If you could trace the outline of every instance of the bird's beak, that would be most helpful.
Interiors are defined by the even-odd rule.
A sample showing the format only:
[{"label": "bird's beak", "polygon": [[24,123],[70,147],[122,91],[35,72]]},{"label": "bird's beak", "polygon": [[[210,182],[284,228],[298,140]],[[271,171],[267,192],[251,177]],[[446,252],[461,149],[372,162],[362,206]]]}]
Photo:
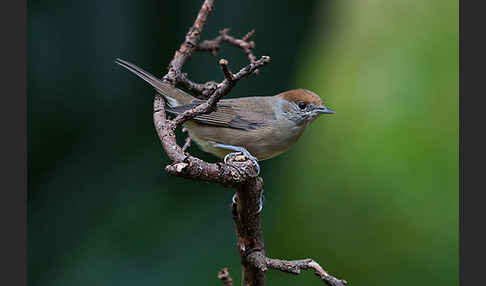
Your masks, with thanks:
[{"label": "bird's beak", "polygon": [[324,106],[320,107],[319,107],[314,110],[316,111],[320,114],[335,114],[335,111],[332,110]]}]

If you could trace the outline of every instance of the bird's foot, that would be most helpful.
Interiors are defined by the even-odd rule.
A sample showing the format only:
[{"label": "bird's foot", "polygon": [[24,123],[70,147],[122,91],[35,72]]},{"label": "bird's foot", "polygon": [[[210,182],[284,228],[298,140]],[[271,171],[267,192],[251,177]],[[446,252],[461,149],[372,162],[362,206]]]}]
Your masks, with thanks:
[{"label": "bird's foot", "polygon": [[235,146],[217,143],[212,143],[214,147],[230,150],[235,151],[235,152],[227,154],[224,158],[224,162],[227,163],[228,158],[235,155],[235,153],[239,152],[241,153],[251,161],[255,166],[257,170],[257,175],[259,175],[260,171],[260,167],[258,163],[258,161],[249,151],[244,148],[239,146]]},{"label": "bird's foot", "polygon": [[263,207],[263,202],[265,198],[264,197],[264,191],[263,188],[260,194],[259,201],[259,209],[257,213],[260,213],[262,211]]}]

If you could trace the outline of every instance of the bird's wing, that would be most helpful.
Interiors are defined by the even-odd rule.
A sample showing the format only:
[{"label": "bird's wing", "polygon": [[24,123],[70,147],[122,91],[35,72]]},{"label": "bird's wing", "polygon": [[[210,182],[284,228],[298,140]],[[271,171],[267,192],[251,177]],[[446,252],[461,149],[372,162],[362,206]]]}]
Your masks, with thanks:
[{"label": "bird's wing", "polygon": [[[250,98],[246,98],[223,100],[217,103],[216,110],[208,114],[196,116],[193,120],[201,124],[245,130],[251,130],[264,125],[270,119],[274,118],[273,109],[265,108],[261,101],[254,97]],[[173,114],[180,114],[187,110],[189,110],[204,102],[204,101],[196,99],[191,104],[174,107],[167,107],[167,111]],[[271,114],[267,110],[272,110]]]}]

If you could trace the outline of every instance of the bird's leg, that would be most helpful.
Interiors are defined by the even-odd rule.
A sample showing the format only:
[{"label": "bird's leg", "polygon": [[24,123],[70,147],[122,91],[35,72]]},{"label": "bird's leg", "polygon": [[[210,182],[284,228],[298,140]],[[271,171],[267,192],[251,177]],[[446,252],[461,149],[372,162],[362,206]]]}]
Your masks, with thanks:
[{"label": "bird's leg", "polygon": [[[262,192],[260,193],[259,204],[259,209],[257,213],[260,213],[261,212],[263,208],[264,194],[263,195],[264,190],[262,188]],[[235,204],[237,203],[237,193],[235,193],[232,198],[232,203]]]},{"label": "bird's leg", "polygon": [[[228,145],[224,144],[216,143],[215,142],[211,144],[214,146],[214,147],[226,149],[234,151],[243,153],[246,157],[250,159],[255,165],[257,170],[257,176],[260,172],[260,167],[258,163],[258,161],[255,157],[251,155],[251,153],[244,148],[239,146]],[[233,153],[230,153],[225,156],[224,161],[226,164],[228,156]]]}]

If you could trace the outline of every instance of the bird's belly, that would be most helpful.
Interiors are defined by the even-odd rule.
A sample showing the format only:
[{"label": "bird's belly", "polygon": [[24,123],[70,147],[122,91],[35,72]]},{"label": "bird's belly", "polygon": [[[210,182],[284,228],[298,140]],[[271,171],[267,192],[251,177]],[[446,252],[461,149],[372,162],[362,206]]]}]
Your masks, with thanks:
[{"label": "bird's belly", "polygon": [[220,158],[234,151],[213,146],[212,142],[241,147],[247,150],[260,161],[272,158],[288,150],[298,139],[302,133],[303,129],[294,127],[282,127],[264,128],[257,131],[252,129],[248,131],[222,127],[206,126],[190,121],[185,123],[185,125],[189,132],[190,138],[204,151],[212,154]]}]

